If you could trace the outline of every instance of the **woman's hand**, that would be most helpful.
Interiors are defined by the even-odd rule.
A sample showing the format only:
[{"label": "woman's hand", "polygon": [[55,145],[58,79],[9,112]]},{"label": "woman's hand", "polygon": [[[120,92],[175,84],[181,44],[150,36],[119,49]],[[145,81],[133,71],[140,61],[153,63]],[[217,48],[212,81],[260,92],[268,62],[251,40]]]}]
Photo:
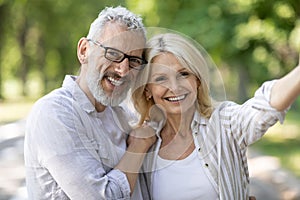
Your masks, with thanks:
[{"label": "woman's hand", "polygon": [[274,85],[272,89],[270,101],[271,106],[279,111],[282,111],[288,108],[296,99],[300,94],[300,59],[297,67],[295,68],[289,73],[278,80]]},{"label": "woman's hand", "polygon": [[157,139],[155,132],[155,130],[149,126],[145,125],[142,126],[135,129],[131,132],[127,141],[128,146],[135,146],[136,150],[140,153],[147,151],[156,141]]}]

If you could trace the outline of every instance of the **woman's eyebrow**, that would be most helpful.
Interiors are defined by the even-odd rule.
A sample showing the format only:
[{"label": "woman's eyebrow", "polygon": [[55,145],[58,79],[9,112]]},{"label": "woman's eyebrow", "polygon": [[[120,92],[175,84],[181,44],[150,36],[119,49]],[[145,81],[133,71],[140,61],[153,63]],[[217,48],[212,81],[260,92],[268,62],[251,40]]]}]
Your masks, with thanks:
[{"label": "woman's eyebrow", "polygon": [[190,72],[192,70],[187,69],[189,68],[183,67],[178,70],[177,71],[177,72],[186,71]]},{"label": "woman's eyebrow", "polygon": [[152,77],[155,76],[165,75],[167,73],[155,73],[151,75]]}]

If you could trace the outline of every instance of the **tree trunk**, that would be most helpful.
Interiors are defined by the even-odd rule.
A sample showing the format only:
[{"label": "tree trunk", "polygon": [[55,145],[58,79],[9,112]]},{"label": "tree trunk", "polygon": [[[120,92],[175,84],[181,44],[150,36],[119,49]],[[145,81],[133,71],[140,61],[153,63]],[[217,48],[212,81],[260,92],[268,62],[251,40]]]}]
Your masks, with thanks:
[{"label": "tree trunk", "polygon": [[[5,29],[4,25],[5,27],[7,17],[9,17],[7,13],[7,11],[8,9],[6,4],[5,3],[0,5],[0,38],[0,43],[3,47],[4,41]],[[0,61],[0,100],[2,100],[4,99],[3,90],[3,74],[2,59]],[[3,49],[0,48],[0,58],[2,57]]]},{"label": "tree trunk", "polygon": [[24,96],[28,96],[27,88],[26,87],[27,79],[29,58],[26,53],[26,42],[27,30],[28,30],[26,18],[25,17],[23,25],[20,31],[19,39],[19,43],[21,51],[21,60],[22,60],[20,72],[19,74],[21,79],[22,85],[22,95]]},{"label": "tree trunk", "polygon": [[248,94],[247,90],[249,82],[249,76],[246,69],[243,67],[239,67],[238,70],[239,77],[238,94],[238,100],[241,102],[243,102],[247,100],[248,98]]},{"label": "tree trunk", "polygon": [[45,49],[46,48],[44,43],[44,39],[43,36],[45,35],[40,35],[39,37],[38,44],[39,42],[38,49],[39,54],[38,57],[38,63],[39,71],[40,71],[43,83],[42,95],[45,95],[48,91],[48,78],[46,73],[45,72],[45,67],[46,61],[45,63],[46,58],[46,54]]}]

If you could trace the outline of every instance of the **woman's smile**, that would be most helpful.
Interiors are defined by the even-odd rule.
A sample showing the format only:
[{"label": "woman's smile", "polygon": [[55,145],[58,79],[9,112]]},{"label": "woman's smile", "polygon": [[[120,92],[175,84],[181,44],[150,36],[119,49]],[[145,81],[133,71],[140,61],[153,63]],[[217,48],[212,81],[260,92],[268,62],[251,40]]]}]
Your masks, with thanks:
[{"label": "woman's smile", "polygon": [[186,100],[187,94],[185,94],[183,95],[176,96],[163,98],[166,100],[170,102],[179,102],[184,100],[185,98]]}]

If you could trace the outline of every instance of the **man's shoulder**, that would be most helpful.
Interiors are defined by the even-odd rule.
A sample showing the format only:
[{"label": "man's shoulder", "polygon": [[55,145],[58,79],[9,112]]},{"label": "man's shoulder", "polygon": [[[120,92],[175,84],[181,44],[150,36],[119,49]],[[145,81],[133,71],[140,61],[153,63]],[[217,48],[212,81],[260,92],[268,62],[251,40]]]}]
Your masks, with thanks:
[{"label": "man's shoulder", "polygon": [[72,109],[72,105],[74,104],[74,101],[71,93],[63,88],[59,88],[54,90],[37,100],[33,105],[30,114],[42,116],[43,115],[52,115],[56,113],[61,113],[65,111],[68,112]]},{"label": "man's shoulder", "polygon": [[72,94],[67,90],[66,89],[61,87],[61,88],[56,89],[47,94],[36,101],[35,105],[41,105],[45,106],[50,105],[48,106],[58,105],[62,105],[66,102],[69,102],[73,100]]},{"label": "man's shoulder", "polygon": [[63,84],[62,86],[53,90],[36,101],[38,102],[34,103],[38,105],[42,104],[43,106],[47,105],[51,106],[52,105],[62,105],[66,102],[72,102],[74,98],[73,96],[74,96],[73,91],[75,91],[75,86],[73,82],[74,82],[74,77],[70,76],[71,75],[66,75],[65,80],[64,78]]}]

